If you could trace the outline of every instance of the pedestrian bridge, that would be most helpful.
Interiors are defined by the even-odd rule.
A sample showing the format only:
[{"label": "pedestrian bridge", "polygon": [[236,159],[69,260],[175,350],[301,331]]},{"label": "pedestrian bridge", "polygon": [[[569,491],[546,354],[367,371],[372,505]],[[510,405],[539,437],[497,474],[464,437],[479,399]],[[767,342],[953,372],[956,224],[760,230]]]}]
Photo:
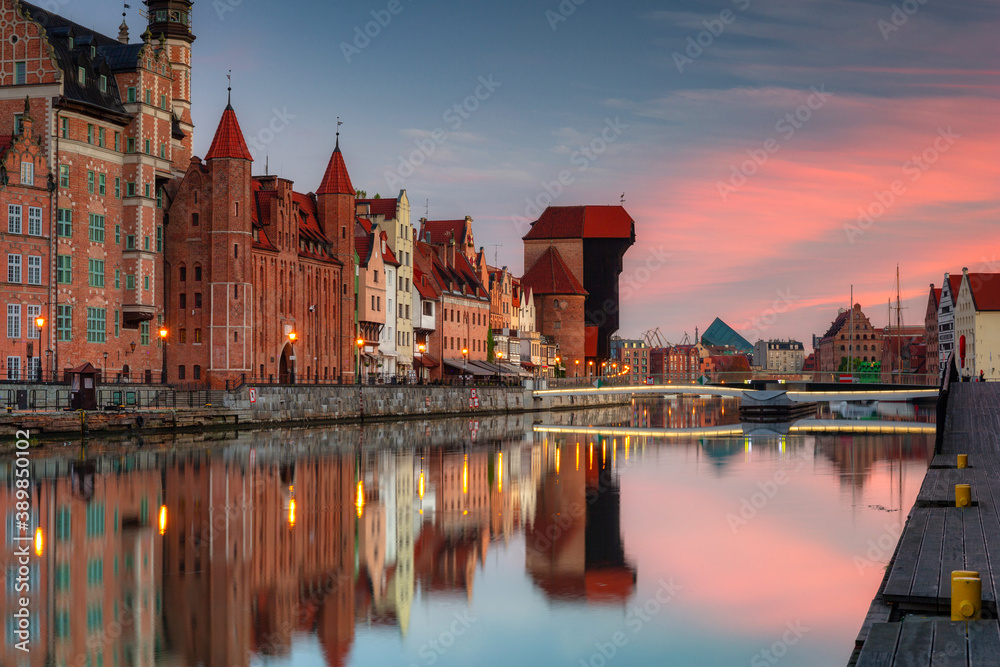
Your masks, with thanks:
[{"label": "pedestrian bridge", "polygon": [[[582,396],[607,394],[654,395],[668,396],[679,395],[698,395],[704,397],[723,397],[740,398],[745,392],[758,390],[760,388],[735,386],[670,384],[664,385],[580,386],[550,389],[533,390],[533,396],[537,398],[565,396]],[[789,399],[796,402],[865,401],[905,401],[919,399],[936,399],[939,393],[938,388],[927,388],[869,389],[851,385],[852,389],[828,390],[829,384],[815,390],[789,389],[786,393]]]},{"label": "pedestrian bridge", "polygon": [[594,435],[609,437],[707,438],[756,437],[832,433],[878,434],[932,434],[936,432],[936,424],[921,422],[904,422],[876,420],[826,419],[801,419],[790,423],[762,424],[748,423],[703,427],[677,428],[563,425],[552,425],[536,424],[533,428],[535,433]]}]

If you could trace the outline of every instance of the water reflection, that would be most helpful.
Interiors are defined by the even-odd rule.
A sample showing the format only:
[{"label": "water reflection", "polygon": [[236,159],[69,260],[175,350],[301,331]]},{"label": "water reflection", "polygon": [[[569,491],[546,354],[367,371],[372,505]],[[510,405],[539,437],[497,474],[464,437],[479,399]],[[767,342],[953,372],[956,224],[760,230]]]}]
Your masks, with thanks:
[{"label": "water reflection", "polygon": [[[761,627],[769,612],[752,607],[774,597],[768,554],[777,547],[808,554],[818,567],[848,564],[879,524],[855,515],[867,506],[906,512],[928,456],[930,438],[910,435],[830,435],[662,440],[655,437],[535,432],[528,416],[312,430],[241,433],[50,447],[32,454],[33,523],[46,537],[43,553],[30,565],[32,642],[28,656],[14,649],[16,628],[6,620],[2,665],[149,665],[238,667],[261,664],[450,664],[555,661],[577,664],[594,650],[591,636],[613,631],[666,580],[675,575],[694,595],[656,620],[659,631],[638,636],[628,648],[637,662],[664,654],[750,658],[750,648],[769,636]],[[739,423],[737,404],[729,398],[648,399],[620,408],[545,416],[545,422],[664,428],[708,427]],[[758,480],[775,479],[777,469],[789,474],[788,492],[772,506],[787,523],[759,522],[766,539],[738,542],[724,517],[756,492]],[[6,584],[0,614],[13,618],[16,572],[13,462],[0,461],[0,506],[5,509],[3,562]],[[821,537],[799,517],[802,503],[830,504],[824,479],[836,479],[843,508],[861,528]],[[833,606],[848,620],[828,623],[844,636],[822,638],[845,655],[875,587],[865,578],[847,587],[857,592]],[[459,609],[483,618],[454,649],[445,643]],[[704,631],[696,619],[709,599],[740,612],[714,610],[718,627]],[[731,577],[732,559],[765,563],[753,577]],[[730,639],[724,647],[704,649],[708,634],[722,632]],[[794,578],[797,569],[786,565],[781,576]],[[701,507],[703,515],[677,511]],[[789,599],[772,603],[787,610]]]}]

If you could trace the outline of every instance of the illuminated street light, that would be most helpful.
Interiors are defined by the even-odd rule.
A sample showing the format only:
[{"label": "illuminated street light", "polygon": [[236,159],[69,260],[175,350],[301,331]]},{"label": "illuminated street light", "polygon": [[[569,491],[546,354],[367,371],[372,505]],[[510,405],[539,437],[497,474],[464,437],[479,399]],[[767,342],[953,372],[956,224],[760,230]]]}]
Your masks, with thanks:
[{"label": "illuminated street light", "polygon": [[167,525],[167,509],[166,505],[161,505],[159,510],[158,521],[158,531],[161,536],[165,534],[166,529]]}]

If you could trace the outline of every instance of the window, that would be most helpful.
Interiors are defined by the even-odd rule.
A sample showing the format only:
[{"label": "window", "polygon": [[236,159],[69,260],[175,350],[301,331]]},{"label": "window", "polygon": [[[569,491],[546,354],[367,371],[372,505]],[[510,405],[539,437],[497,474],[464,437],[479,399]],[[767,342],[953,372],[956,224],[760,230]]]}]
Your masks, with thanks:
[{"label": "window", "polygon": [[202,306],[202,293],[198,293],[196,292],[194,296],[194,307],[197,308],[201,308]]},{"label": "window", "polygon": [[374,276],[374,283],[377,284],[378,284],[378,271],[376,270],[373,272]]},{"label": "window", "polygon": [[87,144],[94,144],[94,128],[93,124],[87,124]]},{"label": "window", "polygon": [[163,231],[162,226],[157,226],[156,231],[156,252],[162,252],[163,248]]},{"label": "window", "polygon": [[89,237],[92,242],[104,242],[105,238],[105,218],[106,217],[90,213]]},{"label": "window", "polygon": [[22,206],[10,204],[8,207],[8,232],[12,234],[22,234]]},{"label": "window", "polygon": [[26,85],[26,62],[20,61],[15,63],[15,74],[14,85]]},{"label": "window", "polygon": [[69,138],[69,118],[61,118],[61,135],[64,140]]},{"label": "window", "polygon": [[89,169],[87,173],[89,178],[87,179],[88,185],[88,193],[94,194],[95,190],[95,173]]},{"label": "window", "polygon": [[106,75],[99,75],[99,88],[102,93],[107,93],[107,79]]},{"label": "window", "polygon": [[127,90],[127,102],[132,103],[136,102],[136,87],[129,87]]},{"label": "window", "polygon": [[28,207],[28,234],[34,236],[42,236],[42,209],[37,207]]},{"label": "window", "polygon": [[68,255],[57,255],[57,284],[72,284],[72,257]]},{"label": "window", "polygon": [[202,279],[202,267],[200,266],[195,266],[194,269],[194,280],[200,282]]},{"label": "window", "polygon": [[126,141],[126,152],[130,154],[135,153],[135,137],[128,137]]},{"label": "window", "polygon": [[106,310],[102,308],[97,308],[87,307],[87,342],[102,343],[106,342]]},{"label": "window", "polygon": [[114,183],[114,195],[116,199],[121,199],[121,181],[119,177],[116,177]]},{"label": "window", "polygon": [[72,306],[66,305],[59,305],[57,312],[57,341],[68,341],[72,340]]},{"label": "window", "polygon": [[21,308],[20,304],[8,304],[7,309],[7,337],[17,339],[21,338]]},{"label": "window", "polygon": [[150,290],[150,277],[148,274],[143,277],[144,283],[144,290],[147,290],[146,291]]},{"label": "window", "polygon": [[181,282],[185,282],[186,280],[186,267],[182,266],[179,269],[179,281]]},{"label": "window", "polygon": [[179,337],[178,342],[181,344],[186,344],[186,329],[182,327],[179,331]]},{"label": "window", "polygon": [[114,285],[115,289],[120,289],[121,285],[121,279],[120,281],[121,274],[120,269],[116,268],[114,276]]},{"label": "window", "polygon": [[150,147],[152,142],[148,139],[144,139],[144,154],[149,155],[151,151]]},{"label": "window", "polygon": [[196,380],[200,379],[201,375],[201,369],[200,365],[194,365],[193,368],[193,376],[195,380]]},{"label": "window", "polygon": [[14,114],[14,136],[20,136],[23,132],[23,122],[24,114]]},{"label": "window", "polygon": [[191,218],[191,225],[194,226],[199,226],[199,214],[197,213],[192,213]]},{"label": "window", "polygon": [[98,194],[102,196],[106,194],[106,174],[102,173],[98,177]]},{"label": "window", "polygon": [[8,254],[8,283],[21,283],[22,256],[18,254]]},{"label": "window", "polygon": [[68,165],[60,165],[59,169],[60,179],[60,187],[70,187],[70,170]]},{"label": "window", "polygon": [[115,226],[115,244],[120,246],[121,240],[121,227],[118,223]]},{"label": "window", "polygon": [[135,290],[135,274],[126,274],[126,290]]},{"label": "window", "polygon": [[89,286],[94,287],[104,287],[105,283],[105,264],[104,260],[89,259],[88,262]]},{"label": "window", "polygon": [[140,344],[144,346],[148,346],[150,341],[150,324],[147,320],[147,322],[142,322],[140,326]]},{"label": "window", "polygon": [[135,250],[135,235],[126,235],[126,250]]},{"label": "window", "polygon": [[147,105],[151,105],[152,103],[152,90],[150,89],[146,89],[145,92],[144,100]]},{"label": "window", "polygon": [[12,356],[7,356],[7,379],[12,380],[20,380],[20,357]]},{"label": "window", "polygon": [[186,369],[184,365],[182,365],[178,367],[178,379],[182,379],[182,380],[186,378]]},{"label": "window", "polygon": [[115,338],[118,338],[120,333],[120,311],[115,309],[114,314],[114,334]]},{"label": "window", "polygon": [[148,183],[144,184],[144,196],[147,198],[151,197],[150,196],[150,185],[151,184]]},{"label": "window", "polygon": [[21,185],[34,186],[34,163],[27,161],[21,161]]},{"label": "window", "polygon": [[156,195],[157,208],[161,208],[162,210],[163,204],[163,188],[157,188]]},{"label": "window", "polygon": [[150,238],[148,235],[144,237],[144,250],[149,252],[150,248]]},{"label": "window", "polygon": [[160,105],[161,109],[167,109],[166,96],[161,94],[160,99]]},{"label": "window", "polygon": [[120,141],[121,137],[120,132],[115,131],[114,136],[114,150],[119,153],[121,149],[121,143]]},{"label": "window", "polygon": [[98,128],[98,143],[97,141],[99,147],[104,147],[105,145],[106,134],[105,133],[105,128]]},{"label": "window", "polygon": [[238,244],[234,244],[234,258],[238,258]]},{"label": "window", "polygon": [[202,331],[200,328],[196,328],[194,332],[194,343],[197,344],[201,344],[202,340]]},{"label": "window", "polygon": [[41,266],[42,256],[28,256],[28,284],[35,285],[41,285],[41,274],[42,270]]}]

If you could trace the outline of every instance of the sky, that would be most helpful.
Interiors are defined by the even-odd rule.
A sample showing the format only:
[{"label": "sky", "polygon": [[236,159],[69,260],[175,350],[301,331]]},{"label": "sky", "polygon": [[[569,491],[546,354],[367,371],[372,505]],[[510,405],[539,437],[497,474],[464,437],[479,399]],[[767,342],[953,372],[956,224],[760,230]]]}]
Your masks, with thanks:
[{"label": "sky", "polygon": [[[521,237],[545,205],[617,204],[622,201],[636,223],[636,242],[624,259],[620,335],[633,338],[655,328],[675,344],[720,317],[749,339],[794,338],[810,344],[850,302],[851,291],[877,327],[886,324],[899,270],[903,323],[923,324],[930,283],[940,286],[945,272],[1000,271],[1000,160],[1000,103],[1000,5],[990,0],[671,0],[660,2],[625,0],[456,1],[380,0],[365,2],[195,0],[193,63],[195,154],[205,155],[226,102],[227,71],[233,69],[233,104],[255,159],[255,173],[281,174],[306,193],[317,189],[334,144],[337,118],[341,118],[341,147],[355,188],[388,197],[406,188],[413,220],[473,217],[476,243],[518,275],[524,269]],[[50,0],[62,15],[116,36],[122,4],[104,0]],[[137,2],[128,13],[134,39],[143,29]]]}]

